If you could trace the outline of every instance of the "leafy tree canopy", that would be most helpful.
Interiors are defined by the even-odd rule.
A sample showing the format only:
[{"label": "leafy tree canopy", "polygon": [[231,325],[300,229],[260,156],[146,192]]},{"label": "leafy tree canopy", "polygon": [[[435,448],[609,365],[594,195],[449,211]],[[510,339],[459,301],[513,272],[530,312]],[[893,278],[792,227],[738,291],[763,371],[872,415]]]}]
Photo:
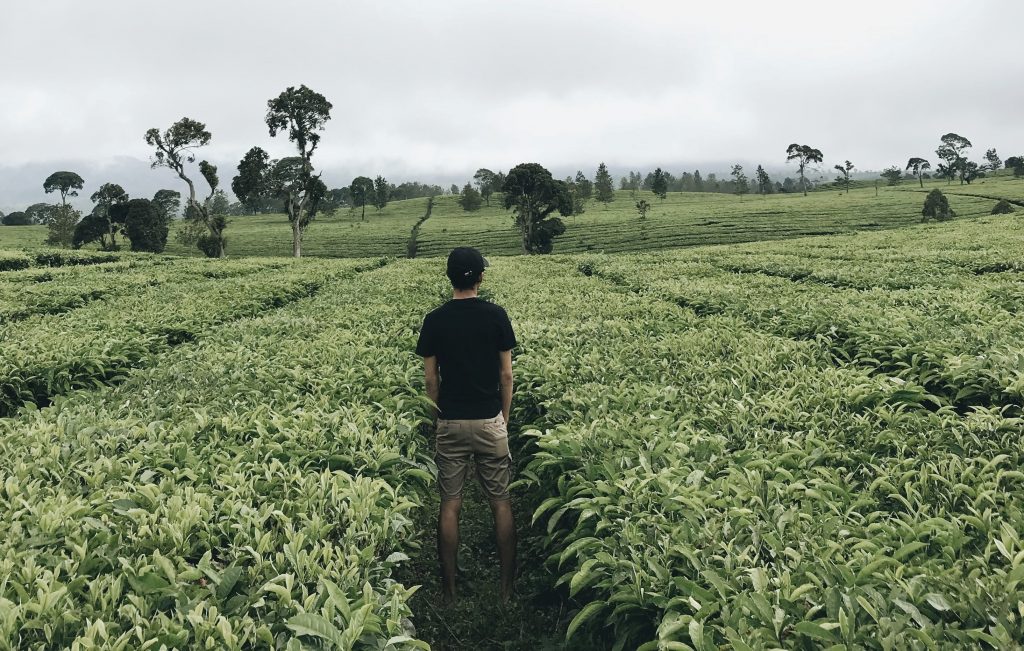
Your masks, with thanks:
[{"label": "leafy tree canopy", "polygon": [[181,197],[180,192],[166,189],[160,189],[154,195],[152,201],[157,210],[169,221],[178,215],[181,207],[180,201]]},{"label": "leafy tree canopy", "polygon": [[482,197],[482,193],[477,190],[471,183],[466,183],[461,192],[457,201],[464,211],[471,212],[479,210],[483,202]]},{"label": "leafy tree canopy", "polygon": [[231,188],[236,197],[254,214],[258,211],[264,200],[270,192],[267,183],[267,176],[269,169],[269,153],[257,146],[253,146],[244,156],[237,166],[238,174],[232,178]]},{"label": "leafy tree canopy", "polygon": [[103,242],[108,233],[108,220],[105,216],[93,211],[84,217],[76,226],[74,230],[71,243],[74,249],[78,249],[87,244],[98,241]]},{"label": "leafy tree canopy", "polygon": [[1013,170],[1015,178],[1024,177],[1024,155],[1012,156],[1006,159],[1005,164],[1006,167]]},{"label": "leafy tree canopy", "polygon": [[374,198],[374,183],[372,179],[364,176],[358,176],[351,182],[349,193],[352,201],[353,207],[360,207],[362,210],[362,218],[365,219],[365,208],[366,204],[372,202]]},{"label": "leafy tree canopy", "polygon": [[823,160],[823,155],[821,151],[808,145],[801,145],[793,142],[787,149],[787,161],[796,161],[798,165],[798,169],[801,181],[801,186],[806,197],[807,191],[807,186],[805,174],[806,166],[812,163],[821,163]]},{"label": "leafy tree canopy", "polygon": [[565,182],[555,180],[547,169],[537,163],[524,163],[509,171],[502,189],[504,194],[504,208],[514,210],[516,224],[521,233],[524,253],[550,253],[553,247],[553,239],[564,232],[565,228],[561,219],[549,216],[556,211],[563,216],[571,216],[573,209],[572,197]]},{"label": "leafy tree canopy", "polygon": [[300,157],[304,158],[307,162],[319,143],[321,137],[317,132],[323,130],[326,122],[330,119],[330,112],[333,106],[324,96],[301,84],[299,88],[289,87],[277,97],[267,101],[268,109],[265,120],[272,138],[279,132],[287,131],[289,140],[296,143]]},{"label": "leafy tree canopy", "polygon": [[902,179],[903,175],[903,170],[894,165],[887,168],[880,175],[887,180],[887,184],[891,186],[898,185]]},{"label": "leafy tree canopy", "polygon": [[604,162],[601,162],[595,174],[594,189],[597,201],[607,204],[614,200],[614,186],[612,178]]},{"label": "leafy tree canopy", "polygon": [[169,228],[169,220],[154,203],[146,199],[132,199],[126,203],[125,232],[130,241],[132,251],[142,251],[158,253],[163,251],[166,245]]},{"label": "leafy tree canopy", "polygon": [[659,167],[655,169],[651,183],[651,190],[655,195],[661,199],[665,199],[667,195],[668,182],[665,174],[662,169]]},{"label": "leafy tree canopy", "polygon": [[66,198],[69,196],[77,196],[77,190],[83,189],[84,181],[77,173],[69,171],[57,171],[50,175],[44,182],[44,191],[48,194],[55,191],[59,192],[62,204],[66,204]]},{"label": "leafy tree canopy", "polygon": [[3,225],[11,226],[24,225],[31,225],[34,223],[30,215],[23,211],[15,211],[3,216],[2,221]]}]

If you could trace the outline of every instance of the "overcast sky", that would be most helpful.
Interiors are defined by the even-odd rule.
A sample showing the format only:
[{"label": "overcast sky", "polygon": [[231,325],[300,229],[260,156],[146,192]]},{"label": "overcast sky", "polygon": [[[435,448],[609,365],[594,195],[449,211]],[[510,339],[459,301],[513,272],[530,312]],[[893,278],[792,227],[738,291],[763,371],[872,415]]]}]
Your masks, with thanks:
[{"label": "overcast sky", "polygon": [[85,196],[105,181],[120,182],[134,197],[181,184],[168,170],[148,170],[144,132],[188,116],[206,123],[214,138],[203,155],[221,166],[221,177],[227,186],[241,155],[255,144],[280,157],[291,153],[286,138],[271,139],[263,122],[267,100],[291,85],[305,84],[325,95],[335,106],[314,162],[330,186],[345,185],[355,174],[383,174],[394,182],[411,179],[464,183],[479,166],[505,170],[520,162],[540,162],[561,176],[580,167],[591,177],[598,162],[606,160],[617,178],[630,168],[713,169],[738,161],[782,168],[788,143],[810,144],[824,151],[826,167],[849,158],[861,169],[879,169],[916,155],[933,158],[939,135],[953,130],[973,140],[976,160],[991,146],[1004,157],[1024,151],[1024,59],[1021,55],[1022,0],[809,2],[726,2],[482,1],[146,0],[36,0],[4,3],[0,29],[0,211],[43,200],[42,181],[51,170],[70,167],[86,178]]}]

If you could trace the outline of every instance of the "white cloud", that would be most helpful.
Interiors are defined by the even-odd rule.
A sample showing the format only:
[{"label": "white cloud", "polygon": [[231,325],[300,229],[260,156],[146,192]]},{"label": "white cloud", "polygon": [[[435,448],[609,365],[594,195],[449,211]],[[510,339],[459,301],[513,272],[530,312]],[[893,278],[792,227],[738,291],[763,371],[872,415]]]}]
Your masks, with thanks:
[{"label": "white cloud", "polygon": [[[339,185],[357,173],[382,173],[392,179],[462,180],[480,166],[506,168],[529,159],[559,169],[593,169],[599,161],[642,168],[664,165],[670,169],[740,160],[780,165],[789,142],[806,142],[823,150],[828,161],[852,160],[861,168],[880,168],[915,155],[931,156],[940,134],[953,130],[972,138],[978,152],[995,145],[1004,156],[1024,150],[1024,124],[1016,116],[1024,98],[1017,26],[1024,22],[1024,3],[1014,0],[824,3],[807,1],[703,3],[639,1],[531,0],[510,3],[389,1],[182,1],[175,2],[44,0],[7,4],[0,28],[0,178],[0,210],[40,193],[42,179],[21,191],[26,173],[63,162],[100,174],[117,171],[142,190],[174,180],[144,178],[145,164],[112,163],[117,156],[143,161],[150,155],[141,137],[149,126],[165,128],[184,114],[207,123],[215,138],[205,154],[222,165],[221,178],[230,180],[235,162],[254,144],[281,156],[289,152],[285,138],[270,139],[263,121],[267,98],[302,82],[325,94],[335,107],[316,162]],[[90,185],[116,179],[86,178]]]}]

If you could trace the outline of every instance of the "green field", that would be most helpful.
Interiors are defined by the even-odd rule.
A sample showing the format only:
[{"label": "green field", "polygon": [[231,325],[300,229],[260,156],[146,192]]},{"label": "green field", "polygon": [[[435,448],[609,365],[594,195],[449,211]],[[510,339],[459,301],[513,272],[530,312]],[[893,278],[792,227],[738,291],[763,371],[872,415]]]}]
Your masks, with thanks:
[{"label": "green field", "polygon": [[[584,214],[564,219],[568,231],[555,241],[555,253],[632,251],[895,228],[918,223],[924,195],[917,185],[907,182],[897,187],[881,187],[876,198],[874,188],[853,189],[848,195],[823,191],[803,195],[787,194],[738,196],[712,193],[670,193],[664,201],[654,199],[650,192],[641,194],[655,205],[644,223],[638,219],[630,193],[621,190],[608,206],[590,201]],[[393,202],[381,212],[369,207],[364,222],[357,211],[341,210],[335,216],[318,218],[306,231],[304,255],[325,257],[406,256],[411,228],[425,214],[427,199]],[[459,245],[475,246],[492,256],[520,253],[520,240],[513,228],[511,213],[501,209],[494,197],[491,206],[469,214],[461,209],[453,196],[438,197],[430,218],[422,225],[418,240],[418,256],[438,256]],[[229,256],[291,256],[291,229],[284,215],[234,216],[227,231]],[[1024,202],[1024,181],[1002,176],[979,180],[968,186],[931,181],[924,188],[938,187],[949,194],[952,207],[963,218],[988,214],[998,197]],[[41,226],[0,228],[0,249],[40,248],[47,232]],[[170,237],[167,253],[198,256],[198,251],[183,246]]]},{"label": "green field", "polygon": [[[484,294],[505,306],[518,332],[512,424],[524,574],[519,599],[507,612],[493,604],[493,567],[477,560],[465,578],[467,601],[439,613],[433,545],[434,473],[420,362],[412,352],[422,315],[448,296],[442,260],[365,256],[348,260],[265,258],[206,259],[81,253],[55,268],[25,252],[2,255],[0,311],[0,648],[298,648],[317,644],[359,649],[558,648],[570,633],[569,648],[1014,648],[1024,644],[1024,438],[1024,226],[1019,215],[985,217],[991,198],[951,197],[963,220],[883,231],[647,252],[492,257]],[[738,239],[758,237],[738,228],[756,210],[782,209],[791,232],[912,223],[922,195],[905,186],[880,193],[735,198],[682,195],[665,200],[678,241],[701,236],[698,221],[731,221]],[[488,252],[515,250],[505,216],[439,210],[423,229],[430,256],[465,237]],[[479,496],[466,505],[466,564],[493,553]],[[416,216],[370,216],[368,225],[316,224],[309,235],[367,233]],[[627,249],[628,210],[612,204],[606,222],[622,226],[605,241]],[[1023,184],[971,185],[971,193],[1012,196]],[[472,240],[481,223],[494,224],[494,239]],[[577,220],[595,226],[605,210],[593,207]],[[566,240],[596,235],[579,224]],[[261,233],[285,228],[265,221]]]}]

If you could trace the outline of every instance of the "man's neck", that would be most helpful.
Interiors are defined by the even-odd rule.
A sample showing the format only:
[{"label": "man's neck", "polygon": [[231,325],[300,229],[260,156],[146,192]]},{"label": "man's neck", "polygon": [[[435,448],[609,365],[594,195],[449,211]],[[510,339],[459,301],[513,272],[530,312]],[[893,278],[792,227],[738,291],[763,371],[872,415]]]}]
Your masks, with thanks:
[{"label": "man's neck", "polygon": [[456,300],[475,298],[479,297],[478,296],[478,291],[475,287],[471,289],[461,290],[457,289],[453,289],[453,299]]}]

